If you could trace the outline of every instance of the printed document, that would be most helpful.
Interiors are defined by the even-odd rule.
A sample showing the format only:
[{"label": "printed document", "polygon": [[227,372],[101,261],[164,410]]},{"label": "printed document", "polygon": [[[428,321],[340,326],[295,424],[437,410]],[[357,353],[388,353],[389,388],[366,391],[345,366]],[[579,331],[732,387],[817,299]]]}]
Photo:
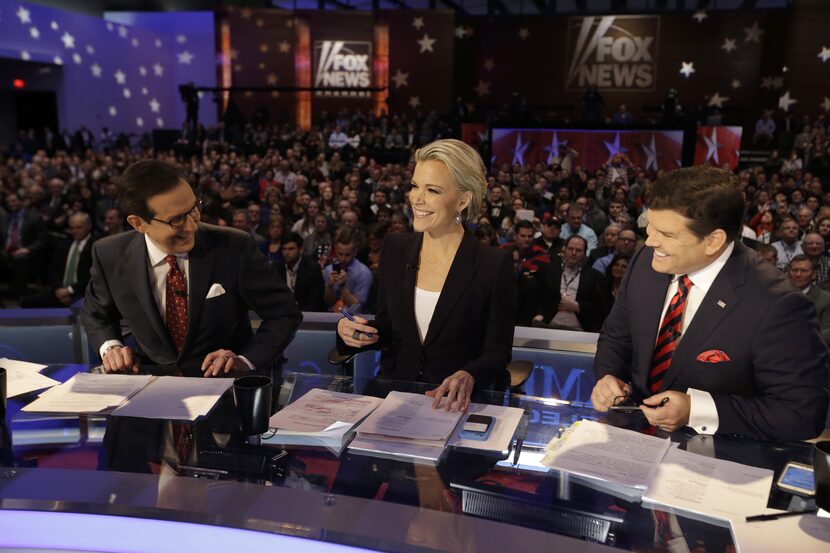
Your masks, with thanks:
[{"label": "printed document", "polygon": [[405,440],[415,443],[443,447],[464,415],[462,412],[450,412],[442,408],[432,409],[433,398],[420,394],[392,391],[381,404],[358,428],[358,434],[374,439],[384,439]]},{"label": "printed document", "polygon": [[0,368],[6,369],[7,397],[10,398],[58,385],[60,382],[40,374],[41,370],[48,366],[4,358],[0,358]]},{"label": "printed document", "polygon": [[[207,415],[220,398],[233,384],[233,378],[209,378],[170,376],[157,377],[140,393],[134,395],[111,414],[115,416],[127,416],[154,419],[192,421]],[[110,377],[117,375],[104,375]]]},{"label": "printed document", "polygon": [[350,428],[365,417],[381,404],[383,400],[379,398],[351,394],[320,389],[312,389],[300,398],[273,415],[270,420],[270,427],[279,429],[279,432],[287,431],[299,433],[316,433],[334,430],[333,426],[343,428],[343,422]]},{"label": "printed document", "polygon": [[45,392],[37,399],[21,410],[25,412],[87,414],[108,414],[129,398],[147,386],[154,377],[149,375],[131,375],[78,373],[60,386],[56,386]]}]

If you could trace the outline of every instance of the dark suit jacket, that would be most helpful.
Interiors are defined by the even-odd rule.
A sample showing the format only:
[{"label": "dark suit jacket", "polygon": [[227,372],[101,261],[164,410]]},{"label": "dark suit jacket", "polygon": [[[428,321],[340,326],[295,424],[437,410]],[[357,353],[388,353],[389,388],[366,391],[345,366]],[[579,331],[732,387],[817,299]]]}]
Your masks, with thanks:
[{"label": "dark suit jacket", "polygon": [[[69,255],[73,240],[63,237],[53,241],[50,253],[49,266],[47,270],[47,279],[50,288],[55,289],[63,287],[63,279]],[[74,292],[72,298],[80,298],[84,293],[89,280],[92,261],[92,248],[98,236],[91,235],[86,245],[78,258],[76,281],[70,284]]]},{"label": "dark suit jacket", "polygon": [[[43,249],[46,243],[46,225],[38,212],[25,208],[21,207],[24,212],[20,233],[20,245],[29,249],[34,253],[38,252]],[[3,209],[0,209],[0,249],[4,249],[8,238],[8,228],[11,215]]]},{"label": "dark suit jacket", "polygon": [[[382,246],[378,275],[378,303],[375,324],[379,331],[381,354],[381,376],[392,379],[427,382],[437,384],[460,369],[467,370],[475,379],[477,388],[503,384],[506,377],[505,369],[511,358],[516,306],[516,288],[511,255],[507,251],[481,244],[470,234],[465,234],[449,272],[422,345],[420,340],[415,315],[414,298],[420,251],[423,239],[423,233],[387,235]],[[338,336],[338,347],[342,352],[344,347]]]},{"label": "dark suit jacket", "polygon": [[815,282],[811,287],[807,295],[813,302],[816,307],[819,326],[822,338],[826,345],[830,346],[830,292],[824,290]]},{"label": "dark suit jacket", "polygon": [[[584,331],[596,332],[600,326],[597,301],[602,275],[587,264],[581,269],[576,299],[579,304],[580,310],[577,317]],[[561,284],[563,265],[558,259],[553,259],[551,263],[543,267],[538,278],[539,284],[539,298],[536,309],[536,314],[542,314],[545,322],[549,322],[557,312],[561,297]]]},{"label": "dark suit jacket", "polygon": [[[809,298],[793,287],[781,273],[737,241],[733,252],[713,283],[674,353],[661,390],[685,391],[690,387],[710,392],[716,405],[719,421],[718,433],[741,434],[763,439],[796,440],[814,437],[823,430],[828,406],[826,362],[827,350],[820,337],[815,308]],[[655,272],[651,265],[653,249],[645,246],[634,255],[612,309],[601,331],[594,366],[597,379],[609,374],[631,383],[638,397],[649,396],[646,385],[663,306],[672,276]],[[721,350],[731,358],[730,362],[706,363],[695,360],[699,354],[709,350]]]},{"label": "dark suit jacket", "polygon": [[[324,299],[324,292],[325,286],[320,266],[315,259],[305,255],[301,255],[295,283],[294,294],[301,311],[317,312],[326,311]],[[277,275],[285,282],[286,276],[286,269],[284,259],[274,263],[274,269]]]},{"label": "dark suit jacket", "polygon": [[[246,357],[258,370],[268,369],[291,341],[302,318],[294,297],[268,265],[249,233],[200,223],[194,248],[189,254],[188,329],[182,352],[176,351],[151,291],[147,250],[144,235],[132,231],[101,239],[93,245],[91,278],[87,289],[82,319],[92,345],[97,348],[107,340],[122,338],[119,321],[123,318],[132,330],[139,347],[139,355],[149,364],[181,367],[185,373],[198,374],[205,355],[220,348],[226,348]],[[253,335],[248,313],[251,309],[263,319],[257,333]],[[213,282],[221,284],[226,293],[206,300],[206,296]]]}]

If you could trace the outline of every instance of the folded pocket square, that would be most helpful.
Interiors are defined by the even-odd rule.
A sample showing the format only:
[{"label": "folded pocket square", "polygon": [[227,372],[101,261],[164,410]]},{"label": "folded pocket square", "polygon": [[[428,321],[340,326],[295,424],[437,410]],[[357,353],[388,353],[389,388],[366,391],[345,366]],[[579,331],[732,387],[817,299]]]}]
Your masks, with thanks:
[{"label": "folded pocket square", "polygon": [[206,299],[210,299],[214,297],[220,296],[226,293],[225,289],[223,287],[220,283],[215,283],[211,285],[211,286],[205,298]]},{"label": "folded pocket square", "polygon": [[715,363],[728,362],[732,360],[725,351],[719,350],[709,350],[701,353],[696,357],[697,361],[708,363]]}]

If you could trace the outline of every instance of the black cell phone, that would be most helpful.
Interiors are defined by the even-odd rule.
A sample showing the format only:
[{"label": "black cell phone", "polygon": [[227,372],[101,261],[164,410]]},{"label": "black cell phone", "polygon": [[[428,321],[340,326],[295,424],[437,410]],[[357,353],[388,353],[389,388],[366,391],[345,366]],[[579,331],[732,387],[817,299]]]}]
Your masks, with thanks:
[{"label": "black cell phone", "polygon": [[332,271],[337,273],[341,272],[341,263],[338,261],[334,261],[332,264]]},{"label": "black cell phone", "polygon": [[484,415],[470,414],[467,417],[462,426],[462,430],[460,434],[462,438],[482,440],[486,440],[489,435],[493,425],[494,421],[493,417]]}]

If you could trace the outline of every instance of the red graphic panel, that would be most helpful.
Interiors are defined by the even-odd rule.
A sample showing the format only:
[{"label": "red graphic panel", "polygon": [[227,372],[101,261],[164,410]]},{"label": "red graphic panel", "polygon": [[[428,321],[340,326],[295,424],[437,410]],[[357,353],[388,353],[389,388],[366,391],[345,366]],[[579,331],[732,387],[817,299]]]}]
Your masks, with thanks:
[{"label": "red graphic panel", "polygon": [[694,165],[709,164],[721,167],[727,167],[732,170],[736,169],[740,159],[740,149],[742,134],[742,127],[736,126],[697,126]]}]

